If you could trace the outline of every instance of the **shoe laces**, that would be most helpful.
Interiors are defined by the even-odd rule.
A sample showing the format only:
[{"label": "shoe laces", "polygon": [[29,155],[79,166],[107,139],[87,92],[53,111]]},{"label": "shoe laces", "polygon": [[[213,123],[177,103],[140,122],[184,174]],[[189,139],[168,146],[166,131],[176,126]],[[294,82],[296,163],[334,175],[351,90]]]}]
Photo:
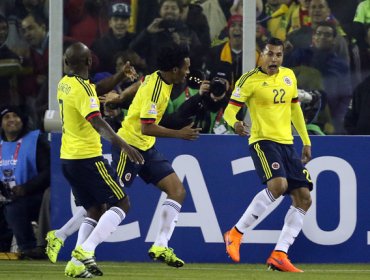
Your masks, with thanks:
[{"label": "shoe laces", "polygon": [[165,257],[166,261],[173,261],[177,260],[177,257],[175,253],[174,252],[173,248],[166,248],[165,253]]}]

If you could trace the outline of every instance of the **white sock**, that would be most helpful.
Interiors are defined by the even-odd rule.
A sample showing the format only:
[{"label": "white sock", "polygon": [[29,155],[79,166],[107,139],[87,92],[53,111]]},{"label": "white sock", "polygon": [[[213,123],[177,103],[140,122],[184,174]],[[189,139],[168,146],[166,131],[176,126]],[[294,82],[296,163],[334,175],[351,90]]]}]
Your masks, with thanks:
[{"label": "white sock", "polygon": [[242,216],[239,220],[236,225],[236,227],[240,232],[244,233],[248,227],[260,217],[265,211],[269,205],[273,203],[275,199],[271,193],[266,187],[265,189],[259,192],[254,198]]},{"label": "white sock", "polygon": [[[97,221],[93,219],[86,217],[81,224],[80,228],[78,232],[78,237],[76,243],[76,248],[79,244],[80,246],[89,236],[96,226],[97,225]],[[75,264],[79,265],[83,264],[82,263],[73,257],[71,259]]]},{"label": "white sock", "polygon": [[86,216],[86,210],[81,206],[79,206],[73,216],[59,229],[55,231],[55,236],[63,240],[64,241],[70,236],[77,231],[78,231],[83,221]]},{"label": "white sock", "polygon": [[162,207],[162,211],[160,217],[159,225],[159,229],[154,245],[164,247],[168,247],[168,241],[172,234],[177,221],[177,218],[181,208],[181,205],[177,202],[173,200],[169,199],[166,199],[163,204]]},{"label": "white sock", "polygon": [[295,239],[301,230],[303,225],[303,220],[306,213],[304,210],[291,206],[287,213],[285,217],[284,224],[283,228],[279,237],[279,239],[275,247],[275,250],[283,251],[283,252],[287,253],[289,248],[293,243]]},{"label": "white sock", "polygon": [[76,244],[76,246],[81,245],[89,236],[96,226],[97,225],[97,221],[93,219],[86,217],[83,221],[78,232],[78,236]]},{"label": "white sock", "polygon": [[168,242],[171,238],[173,233],[178,221],[178,215],[180,214],[177,214],[174,218],[171,224],[171,227],[169,232],[168,233],[167,238]]},{"label": "white sock", "polygon": [[87,251],[95,251],[96,246],[104,241],[116,230],[118,226],[124,219],[126,215],[124,211],[118,207],[112,207],[104,213],[100,218],[96,226],[89,236],[83,244],[81,244],[82,248]]}]

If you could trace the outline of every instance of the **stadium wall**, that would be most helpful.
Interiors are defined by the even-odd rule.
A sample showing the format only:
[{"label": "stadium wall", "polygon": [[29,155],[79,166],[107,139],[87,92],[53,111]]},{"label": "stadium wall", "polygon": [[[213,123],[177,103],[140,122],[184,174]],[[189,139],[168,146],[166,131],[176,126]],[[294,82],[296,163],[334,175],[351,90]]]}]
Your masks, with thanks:
[{"label": "stadium wall", "polygon": [[[253,166],[245,138],[234,135],[203,135],[196,141],[186,141],[174,139],[158,139],[157,148],[164,153],[169,160],[187,189],[187,197],[179,217],[179,221],[169,245],[185,262],[230,262],[225,252],[222,233],[234,225],[256,193],[262,188]],[[306,217],[304,228],[289,251],[290,258],[295,262],[316,263],[343,263],[368,262],[370,258],[370,217],[369,213],[370,187],[369,179],[370,161],[370,137],[331,136],[319,137],[312,137],[313,159],[307,165],[314,183],[313,204]],[[155,238],[159,209],[164,197],[155,187],[146,184],[138,177],[132,186],[126,190],[130,197],[132,208],[125,221],[106,243],[101,244],[96,251],[97,260],[116,261],[149,261],[147,252]],[[278,201],[246,234],[241,249],[241,262],[250,263],[263,263],[274,247],[282,227],[285,214],[290,204],[290,197]],[[52,193],[51,197],[52,227],[57,228],[63,225],[71,216],[75,208],[70,189],[61,172],[59,158],[60,134],[54,133],[52,137]],[[74,234],[64,245],[59,259],[68,260],[78,234]],[[106,157],[110,160],[110,145],[104,142],[103,149]],[[301,148],[300,141],[296,139],[298,152]]]}]

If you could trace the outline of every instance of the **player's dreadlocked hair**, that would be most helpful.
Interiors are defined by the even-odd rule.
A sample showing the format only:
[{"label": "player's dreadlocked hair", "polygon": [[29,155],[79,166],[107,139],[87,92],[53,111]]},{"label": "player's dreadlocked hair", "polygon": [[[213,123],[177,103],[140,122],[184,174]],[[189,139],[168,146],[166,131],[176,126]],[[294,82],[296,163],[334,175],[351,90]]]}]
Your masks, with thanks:
[{"label": "player's dreadlocked hair", "polygon": [[158,69],[162,71],[169,71],[175,67],[179,67],[180,68],[183,66],[185,58],[189,57],[190,53],[189,52],[189,47],[186,45],[181,45],[173,43],[174,44],[167,45],[161,48],[158,55],[157,59]]}]

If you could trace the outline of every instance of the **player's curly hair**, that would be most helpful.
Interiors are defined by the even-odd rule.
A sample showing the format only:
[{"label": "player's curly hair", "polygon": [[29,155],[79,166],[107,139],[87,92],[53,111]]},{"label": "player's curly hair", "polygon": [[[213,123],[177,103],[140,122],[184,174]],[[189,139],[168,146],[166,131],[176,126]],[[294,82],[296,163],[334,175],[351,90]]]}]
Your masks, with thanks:
[{"label": "player's curly hair", "polygon": [[173,43],[174,44],[167,45],[162,47],[159,51],[158,58],[157,56],[157,61],[158,69],[162,71],[169,71],[174,68],[176,67],[180,68],[183,66],[185,58],[189,57],[190,54],[189,47],[186,45],[181,44],[181,45]]}]

